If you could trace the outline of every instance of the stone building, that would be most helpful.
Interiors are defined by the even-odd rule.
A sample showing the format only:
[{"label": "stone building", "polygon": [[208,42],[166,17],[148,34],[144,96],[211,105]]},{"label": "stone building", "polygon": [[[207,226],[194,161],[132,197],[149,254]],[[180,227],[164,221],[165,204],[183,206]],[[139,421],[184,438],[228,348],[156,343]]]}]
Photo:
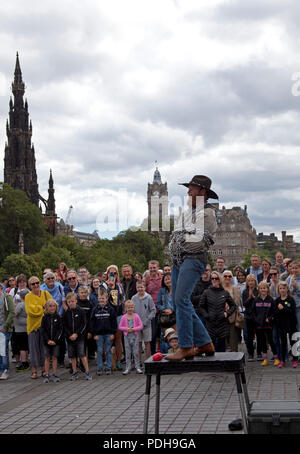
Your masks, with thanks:
[{"label": "stone building", "polygon": [[169,237],[174,224],[174,216],[169,214],[169,206],[167,182],[163,183],[161,177],[161,175],[157,166],[153,176],[153,182],[148,184],[147,193],[148,215],[146,219],[144,219],[140,228],[143,231],[147,232],[151,235],[158,237],[164,247],[164,251],[167,263],[169,260],[169,248],[168,250]]},{"label": "stone building", "polygon": [[56,235],[57,222],[57,218],[55,210],[54,187],[52,172],[50,172],[48,195],[48,200],[44,199],[39,193],[36,168],[35,150],[34,146],[31,142],[32,134],[32,123],[29,117],[27,98],[24,103],[25,85],[22,78],[18,52],[17,54],[14,75],[14,79],[12,83],[12,91],[14,99],[10,98],[9,105],[9,119],[6,124],[7,141],[5,145],[4,158],[4,183],[8,184],[14,189],[18,189],[24,191],[27,195],[32,203],[39,207],[39,202],[43,202],[45,209],[44,216],[48,231],[53,235]]},{"label": "stone building", "polygon": [[168,214],[168,194],[167,183],[162,183],[161,176],[157,166],[153,178],[153,182],[148,184],[147,194],[148,214],[148,231],[158,231],[160,232],[168,230],[169,226],[167,225],[169,221]]},{"label": "stone building", "polygon": [[266,243],[274,249],[278,249],[283,248],[285,251],[287,257],[294,258],[300,255],[300,243],[294,242],[293,235],[287,235],[286,231],[282,231],[281,234],[282,236],[280,241],[277,236],[273,233],[267,235],[262,232],[257,235],[258,248],[262,249],[265,247]]},{"label": "stone building", "polygon": [[253,248],[257,248],[256,231],[251,225],[247,211],[247,204],[244,208],[238,207],[234,207],[230,209],[226,209],[224,205],[221,210],[218,203],[211,204],[216,207],[217,230],[215,240],[215,244],[210,248],[210,253],[215,261],[218,256],[222,256],[224,259],[227,266],[241,264],[246,253]]}]

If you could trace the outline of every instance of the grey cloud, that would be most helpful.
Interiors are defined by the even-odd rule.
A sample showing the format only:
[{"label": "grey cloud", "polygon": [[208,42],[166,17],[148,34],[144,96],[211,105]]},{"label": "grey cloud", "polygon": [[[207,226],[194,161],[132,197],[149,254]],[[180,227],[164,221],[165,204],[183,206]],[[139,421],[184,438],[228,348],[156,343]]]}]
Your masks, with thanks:
[{"label": "grey cloud", "polygon": [[296,10],[299,3],[294,0],[286,0],[284,3],[280,0],[266,0],[262,1],[258,0],[243,1],[242,3],[238,0],[231,0],[233,1],[223,3],[215,8],[215,19],[219,21],[224,21],[229,20],[246,22],[255,21],[263,22],[267,19],[275,17],[281,17],[284,12],[288,10]]},{"label": "grey cloud", "polygon": [[[299,112],[300,104],[299,98],[292,95],[291,91],[293,83],[291,79],[292,72],[285,68],[269,68],[264,61],[255,61],[247,65],[225,70],[220,70],[208,73],[187,73],[179,75],[161,99],[147,100],[140,100],[136,99],[131,104],[132,114],[137,118],[145,118],[149,117],[154,121],[165,121],[169,126],[184,128],[194,133],[203,135],[206,144],[211,146],[221,142],[226,134],[242,131],[247,131],[248,125],[255,121],[256,117],[269,117],[287,112]],[[270,128],[272,131],[272,125],[266,125],[266,136]],[[288,139],[284,133],[283,142]],[[292,134],[289,141],[293,141]]]}]

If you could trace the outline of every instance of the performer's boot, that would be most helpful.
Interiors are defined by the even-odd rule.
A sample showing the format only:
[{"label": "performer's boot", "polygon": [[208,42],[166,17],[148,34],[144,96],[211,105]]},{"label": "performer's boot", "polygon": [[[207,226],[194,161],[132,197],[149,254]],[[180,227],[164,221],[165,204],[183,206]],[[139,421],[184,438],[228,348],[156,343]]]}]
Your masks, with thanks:
[{"label": "performer's boot", "polygon": [[185,359],[193,359],[195,352],[194,347],[190,347],[186,348],[180,347],[174,354],[168,355],[165,357],[167,360],[174,361],[179,361]]},{"label": "performer's boot", "polygon": [[207,356],[212,356],[215,354],[215,350],[214,346],[212,342],[210,342],[200,347],[196,347],[195,350],[195,356],[200,356],[203,354],[205,354]]}]

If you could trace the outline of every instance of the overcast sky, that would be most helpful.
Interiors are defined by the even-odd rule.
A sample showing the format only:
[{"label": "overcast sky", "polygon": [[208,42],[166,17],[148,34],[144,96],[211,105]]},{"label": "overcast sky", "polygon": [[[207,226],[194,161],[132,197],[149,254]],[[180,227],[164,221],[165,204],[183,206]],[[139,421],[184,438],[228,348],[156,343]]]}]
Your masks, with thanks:
[{"label": "overcast sky", "polygon": [[148,182],[152,182],[156,160],[163,180],[168,182],[169,197],[185,195],[185,188],[177,183],[190,180],[195,173],[211,176],[221,206],[248,206],[249,219],[258,232],[281,234],[283,229],[300,241],[300,95],[300,83],[300,37],[299,33],[300,5],[297,0],[108,0],[87,0],[83,2],[67,0],[11,0],[0,2],[0,141],[3,157],[6,138],[5,126],[17,51],[19,55],[32,124],[40,193],[46,198],[50,167],[53,172],[57,214],[65,220],[69,205],[73,206],[71,221],[77,230],[92,232],[97,227],[101,238],[101,221],[108,214],[111,218],[118,193],[129,194],[122,206],[128,206],[129,224],[140,224],[147,214],[146,194]]}]

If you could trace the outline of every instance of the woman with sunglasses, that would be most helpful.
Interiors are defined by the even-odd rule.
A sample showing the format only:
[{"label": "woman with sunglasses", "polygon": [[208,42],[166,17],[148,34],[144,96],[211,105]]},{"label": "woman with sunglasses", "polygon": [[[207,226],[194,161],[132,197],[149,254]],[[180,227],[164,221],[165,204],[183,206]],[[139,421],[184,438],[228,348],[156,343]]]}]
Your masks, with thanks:
[{"label": "woman with sunglasses", "polygon": [[58,303],[59,307],[59,312],[58,310],[59,315],[63,315],[63,309],[62,302],[63,302],[65,298],[64,293],[64,289],[61,283],[57,282],[55,279],[55,275],[53,272],[49,272],[44,275],[44,282],[40,287],[41,290],[45,290],[49,292],[52,298],[53,299]]},{"label": "woman with sunglasses", "polygon": [[28,284],[30,291],[25,297],[25,308],[27,315],[27,329],[29,349],[32,372],[31,379],[37,379],[37,367],[42,367],[42,376],[45,376],[44,363],[44,346],[41,334],[41,324],[44,313],[44,306],[47,300],[51,299],[51,295],[48,291],[40,289],[40,281],[38,277],[33,276],[28,279]]},{"label": "woman with sunglasses", "polygon": [[225,352],[226,346],[226,338],[229,334],[229,327],[228,318],[235,310],[236,306],[231,296],[228,291],[224,290],[221,276],[218,272],[214,271],[211,274],[211,286],[202,293],[199,309],[201,314],[206,320],[206,328],[213,342],[216,352]]},{"label": "woman with sunglasses", "polygon": [[12,290],[16,288],[17,284],[16,279],[14,277],[10,277],[8,280],[8,284],[5,290],[6,291],[4,292],[9,294]]}]

